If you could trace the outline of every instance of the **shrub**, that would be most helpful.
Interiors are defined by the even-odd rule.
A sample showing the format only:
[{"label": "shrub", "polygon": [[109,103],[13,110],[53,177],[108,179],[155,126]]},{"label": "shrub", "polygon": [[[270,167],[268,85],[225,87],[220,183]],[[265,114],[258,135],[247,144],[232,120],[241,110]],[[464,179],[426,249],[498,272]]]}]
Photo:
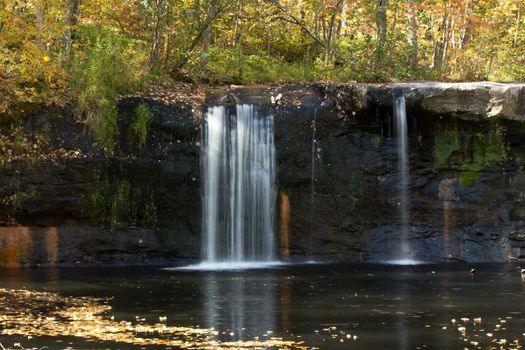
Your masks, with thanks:
[{"label": "shrub", "polygon": [[133,40],[118,36],[103,27],[97,26],[79,28],[79,45],[83,47],[75,56],[72,61],[70,82],[77,106],[77,113],[86,123],[96,142],[110,155],[113,151],[118,131],[117,124],[118,117],[116,103],[119,95],[129,93],[142,88],[147,74],[146,55],[142,44]]},{"label": "shrub", "polygon": [[135,118],[130,127],[131,129],[133,139],[134,139],[138,142],[139,146],[143,146],[146,142],[148,132],[151,120],[153,115],[149,108],[146,104],[142,103],[135,109]]}]

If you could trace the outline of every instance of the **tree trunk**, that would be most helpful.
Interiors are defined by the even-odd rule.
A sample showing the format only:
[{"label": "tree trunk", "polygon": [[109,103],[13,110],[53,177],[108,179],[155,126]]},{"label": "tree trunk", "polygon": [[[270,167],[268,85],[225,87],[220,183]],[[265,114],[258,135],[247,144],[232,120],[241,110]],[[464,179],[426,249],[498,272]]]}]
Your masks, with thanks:
[{"label": "tree trunk", "polygon": [[377,30],[377,52],[376,71],[376,75],[378,75],[379,70],[383,64],[384,52],[386,47],[387,37],[387,10],[388,0],[377,0],[375,17]]},{"label": "tree trunk", "polygon": [[462,36],[460,44],[459,44],[461,49],[464,50],[465,46],[467,45],[469,41],[471,36],[472,28],[471,28],[473,24],[471,19],[468,13],[469,11],[469,7],[472,6],[472,9],[473,8],[478,5],[479,0],[475,0],[473,1],[469,1],[466,6],[465,9],[465,16],[464,14],[465,20],[465,28],[463,36]]},{"label": "tree trunk", "polygon": [[377,34],[377,38],[379,45],[384,47],[386,43],[387,37],[387,8],[388,0],[377,0],[376,15]]},{"label": "tree trunk", "polygon": [[224,9],[225,3],[221,2],[217,7],[210,17],[206,19],[206,20],[203,24],[193,40],[189,46],[181,55],[173,66],[172,71],[171,69],[171,74],[175,75],[179,73],[180,70],[188,61],[192,52],[194,51],[197,46],[203,39],[205,31],[208,30],[212,23],[215,19]]},{"label": "tree trunk", "polygon": [[77,24],[79,15],[80,5],[80,0],[68,0],[68,4],[66,24],[66,28],[63,33],[62,44],[62,56],[64,60],[69,60],[71,55],[73,39],[73,27]]},{"label": "tree trunk", "polygon": [[348,10],[347,5],[347,1],[343,0],[341,10],[341,16],[338,30],[338,34],[341,35],[345,35],[347,31],[348,16],[347,13]]},{"label": "tree trunk", "polygon": [[166,8],[166,13],[165,26],[168,30],[166,33],[166,37],[164,41],[164,60],[163,67],[167,67],[169,63],[171,57],[172,45],[172,40],[173,34],[169,29],[172,25],[172,8],[171,3],[168,3],[167,7]]},{"label": "tree trunk", "polygon": [[408,39],[410,48],[410,52],[409,63],[412,73],[416,71],[418,67],[418,39],[417,34],[418,30],[417,23],[417,3],[413,0],[409,0],[408,19],[408,26],[409,32]]},{"label": "tree trunk", "polygon": [[150,68],[158,67],[162,45],[165,23],[167,12],[166,0],[155,0],[155,23],[153,29],[153,37],[151,53],[150,58]]},{"label": "tree trunk", "polygon": [[36,29],[37,33],[36,34],[35,44],[40,50],[44,50],[44,46],[42,42],[43,33],[44,27],[45,13],[47,6],[47,1],[46,0],[42,0],[37,3],[36,23]]},{"label": "tree trunk", "polygon": [[441,70],[442,66],[441,67],[444,50],[446,37],[447,20],[448,18],[447,4],[445,1],[444,7],[444,11],[442,21],[438,31],[438,38],[435,43],[435,46],[433,51],[432,68],[439,70]]},{"label": "tree trunk", "polygon": [[238,75],[239,81],[242,81],[243,75],[243,66],[244,62],[243,47],[243,25],[242,25],[244,6],[244,1],[240,0],[239,5],[236,22],[236,41],[235,45],[237,46],[237,54],[238,60],[237,58],[239,68]]},{"label": "tree trunk", "polygon": [[333,39],[335,26],[336,22],[336,18],[339,13],[341,5],[343,1],[344,0],[339,0],[336,4],[331,15],[328,30],[326,41],[325,60],[325,66],[328,62],[328,61],[332,59],[332,53]]},{"label": "tree trunk", "polygon": [[[208,64],[209,48],[211,37],[211,26],[207,26],[203,33],[202,45],[202,49],[200,57],[200,65],[204,67]],[[215,12],[216,0],[209,0],[207,3],[206,22],[208,22]]]},{"label": "tree trunk", "polygon": [[518,32],[520,31],[521,15],[521,2],[518,6],[518,14],[516,17],[516,32],[514,32],[514,42],[512,43],[515,48],[518,44]]},{"label": "tree trunk", "polygon": [[449,16],[448,22],[444,31],[443,39],[443,48],[441,58],[441,67],[442,71],[445,71],[447,67],[448,54],[450,43],[450,36],[453,27],[454,9],[455,8],[451,7],[451,12]]}]

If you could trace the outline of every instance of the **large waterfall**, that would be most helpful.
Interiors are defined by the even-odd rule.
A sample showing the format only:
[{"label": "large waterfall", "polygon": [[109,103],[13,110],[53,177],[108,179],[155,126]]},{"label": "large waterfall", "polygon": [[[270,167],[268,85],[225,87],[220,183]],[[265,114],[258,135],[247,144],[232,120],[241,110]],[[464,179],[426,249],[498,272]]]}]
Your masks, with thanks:
[{"label": "large waterfall", "polygon": [[274,214],[276,198],[276,176],[273,115],[265,113],[267,109],[257,106],[242,104],[231,107],[227,106],[210,107],[204,117],[202,138],[203,142],[201,163],[203,179],[203,260],[208,263],[235,263],[251,261],[271,261],[275,259]]},{"label": "large waterfall", "polygon": [[408,150],[408,134],[405,97],[403,92],[400,91],[394,94],[394,99],[395,137],[397,145],[398,161],[398,174],[399,178],[398,191],[398,212],[399,222],[401,229],[399,251],[397,255],[399,262],[403,262],[410,263],[411,251],[408,239],[409,231],[410,227],[408,195],[408,190],[410,182]]}]

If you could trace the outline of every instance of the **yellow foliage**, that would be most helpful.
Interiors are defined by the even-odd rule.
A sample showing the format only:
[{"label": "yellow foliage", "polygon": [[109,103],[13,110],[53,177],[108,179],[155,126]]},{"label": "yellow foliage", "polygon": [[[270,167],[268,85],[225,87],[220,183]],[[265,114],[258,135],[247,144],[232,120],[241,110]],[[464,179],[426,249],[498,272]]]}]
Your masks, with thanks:
[{"label": "yellow foliage", "polygon": [[[46,105],[63,103],[67,84],[71,79],[74,63],[64,57],[62,43],[67,33],[73,33],[72,57],[81,61],[89,49],[76,34],[87,28],[102,27],[114,36],[135,44],[119,46],[120,56],[133,56],[139,43],[144,49],[137,54],[150,61],[149,69],[165,79],[172,72],[180,59],[185,57],[183,73],[194,79],[212,82],[260,82],[318,80],[322,81],[429,79],[452,80],[525,80],[525,0],[423,0],[389,1],[386,10],[386,43],[379,43],[376,0],[314,0],[290,1],[243,0],[225,1],[220,0],[198,1],[191,0],[169,1],[81,0],[79,15],[71,15],[69,6],[72,0],[2,0],[0,4],[0,115],[15,115],[25,104]],[[221,9],[210,25],[207,39],[204,24],[215,8]],[[415,47],[417,65],[412,64]]]},{"label": "yellow foliage", "polygon": [[[62,102],[61,98],[65,84],[65,71],[57,58],[60,29],[60,23],[53,20],[50,12],[45,18],[45,27],[43,24],[37,28],[36,19],[36,2],[26,2],[21,5],[14,1],[7,1],[6,6],[0,8],[0,77],[1,81],[0,88],[0,115],[12,116],[22,112],[27,104],[50,105]],[[41,48],[37,47],[37,36],[42,44]]]}]

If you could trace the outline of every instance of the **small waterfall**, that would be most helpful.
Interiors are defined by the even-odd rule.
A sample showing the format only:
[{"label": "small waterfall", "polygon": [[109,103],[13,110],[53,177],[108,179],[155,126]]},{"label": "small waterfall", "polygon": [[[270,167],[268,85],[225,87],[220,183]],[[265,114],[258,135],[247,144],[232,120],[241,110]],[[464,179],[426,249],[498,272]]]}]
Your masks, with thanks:
[{"label": "small waterfall", "polygon": [[317,109],[315,109],[314,112],[312,123],[312,133],[311,154],[311,204],[313,208],[313,205],[315,193],[315,165],[316,143],[317,143],[316,136],[316,125],[317,113]]},{"label": "small waterfall", "polygon": [[275,259],[274,224],[274,213],[276,198],[276,176],[273,116],[268,113],[263,113],[261,108],[243,104],[232,107],[217,106],[210,107],[205,115],[203,126],[203,143],[201,163],[203,178],[203,256],[206,263],[238,263],[248,261],[271,261]]},{"label": "small waterfall", "polygon": [[315,209],[315,192],[316,170],[316,155],[317,141],[316,137],[317,107],[314,111],[312,122],[312,130],[311,153],[311,173],[310,196],[310,206],[309,210],[310,220],[310,235],[307,254],[313,253],[313,245],[312,238],[314,234],[316,220]]},{"label": "small waterfall", "polygon": [[408,150],[408,135],[406,109],[405,96],[403,91],[394,91],[394,107],[395,129],[395,139],[397,144],[398,162],[398,174],[399,178],[398,193],[398,211],[399,223],[401,227],[400,244],[399,258],[403,260],[410,259],[411,255],[410,245],[408,239],[410,224],[410,212],[408,200],[408,190],[410,182]]}]

